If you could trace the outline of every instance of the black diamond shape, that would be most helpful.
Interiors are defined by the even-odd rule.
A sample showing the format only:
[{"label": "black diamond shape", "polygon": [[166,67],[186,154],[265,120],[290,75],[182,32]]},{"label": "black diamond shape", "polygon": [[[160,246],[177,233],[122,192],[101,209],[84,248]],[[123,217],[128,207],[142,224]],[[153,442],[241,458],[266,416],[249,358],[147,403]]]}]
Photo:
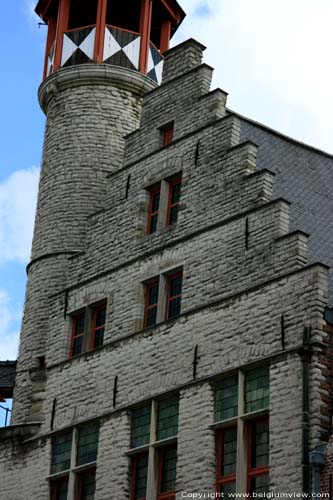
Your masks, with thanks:
[{"label": "black diamond shape", "polygon": [[124,68],[136,70],[135,66],[133,65],[126,55],[122,50],[120,50],[105,61],[103,62],[105,63],[117,66],[126,67]]},{"label": "black diamond shape", "polygon": [[155,67],[163,58],[157,49],[151,44],[150,43],[150,48],[151,54],[154,64]]},{"label": "black diamond shape", "polygon": [[79,49],[78,48],[66,62],[67,63],[63,64],[63,67],[66,67],[74,65],[87,63],[91,62],[91,59],[88,58],[86,54]]},{"label": "black diamond shape", "polygon": [[153,80],[158,83],[158,81],[156,73],[155,68],[154,68],[146,75]]},{"label": "black diamond shape", "polygon": [[126,46],[131,42],[136,39],[139,35],[126,31],[115,29],[117,28],[108,28],[110,32],[118,43],[122,48]]},{"label": "black diamond shape", "polygon": [[78,46],[81,45],[81,44],[94,28],[95,27],[88,27],[90,28],[86,28],[70,31],[65,34],[70,38],[70,40]]}]

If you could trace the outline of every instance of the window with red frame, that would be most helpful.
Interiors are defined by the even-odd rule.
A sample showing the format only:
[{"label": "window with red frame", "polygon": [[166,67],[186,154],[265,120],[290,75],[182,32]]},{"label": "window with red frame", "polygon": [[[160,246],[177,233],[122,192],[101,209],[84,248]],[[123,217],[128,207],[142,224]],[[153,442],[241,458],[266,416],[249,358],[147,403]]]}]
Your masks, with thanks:
[{"label": "window with red frame", "polygon": [[132,458],[131,477],[131,500],[145,500],[146,498],[147,479],[148,465],[148,453],[144,453],[136,456]]},{"label": "window with red frame", "polygon": [[178,215],[180,202],[181,188],[181,177],[177,176],[176,178],[172,179],[169,183],[169,194],[167,211],[167,215],[166,224],[171,225],[176,223],[178,219]]},{"label": "window with red frame", "polygon": [[71,357],[77,356],[83,352],[84,344],[85,322],[85,311],[82,311],[72,316],[72,335],[70,353]]},{"label": "window with red frame", "polygon": [[51,482],[51,500],[67,500],[68,488],[68,477],[66,477],[59,480]]},{"label": "window with red frame", "polygon": [[161,448],[159,451],[159,468],[158,487],[158,491],[157,500],[174,500],[175,498],[176,469],[177,465],[177,450],[176,446],[171,446],[173,447]]},{"label": "window with red frame", "polygon": [[182,272],[180,271],[176,273],[167,277],[167,289],[166,312],[166,319],[172,319],[176,318],[180,316],[181,308],[182,286]]},{"label": "window with red frame", "polygon": [[95,469],[91,469],[77,475],[77,480],[76,493],[75,500],[93,500],[95,492]]},{"label": "window with red frame", "polygon": [[219,431],[217,435],[217,492],[224,493],[225,497],[230,493],[234,493],[236,484],[236,474],[237,452],[237,427],[231,427]]},{"label": "window with red frame", "polygon": [[160,202],[160,183],[149,190],[150,196],[148,211],[147,234],[152,234],[157,231],[157,227],[158,217]]},{"label": "window with red frame", "polygon": [[248,423],[248,492],[252,495],[255,493],[264,493],[268,491],[269,483],[269,428],[268,419],[259,419]]},{"label": "window with red frame", "polygon": [[170,123],[161,128],[162,142],[162,146],[166,146],[172,143],[173,139],[174,131],[174,122],[170,122]]},{"label": "window with red frame", "polygon": [[158,299],[159,291],[159,281],[158,279],[146,285],[145,298],[145,303],[144,326],[145,328],[153,326],[157,323]]},{"label": "window with red frame", "polygon": [[91,349],[94,349],[98,347],[103,345],[104,339],[105,326],[106,316],[106,303],[104,302],[93,308],[92,315],[91,338]]}]

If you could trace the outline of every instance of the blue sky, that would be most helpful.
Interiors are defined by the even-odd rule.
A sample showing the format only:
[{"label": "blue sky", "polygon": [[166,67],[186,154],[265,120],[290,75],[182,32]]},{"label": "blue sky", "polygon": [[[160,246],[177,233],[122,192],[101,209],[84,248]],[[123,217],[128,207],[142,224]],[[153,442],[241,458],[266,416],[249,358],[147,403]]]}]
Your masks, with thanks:
[{"label": "blue sky", "polygon": [[[332,153],[331,117],[333,112],[331,93],[333,78],[331,59],[333,6],[332,0],[281,0],[275,3],[263,0],[179,0],[188,15],[174,40],[174,44],[192,36],[208,46],[204,60],[215,68],[214,86],[220,87],[229,92],[228,104],[232,109],[294,137]],[[41,80],[46,29],[43,25],[39,30],[37,17],[33,14],[34,0],[3,1],[0,22],[0,50],[1,60],[0,97],[1,107],[0,214],[0,359],[14,359],[16,355],[19,329],[23,306],[25,286],[25,268],[29,257],[45,120],[37,102],[37,90]]]}]

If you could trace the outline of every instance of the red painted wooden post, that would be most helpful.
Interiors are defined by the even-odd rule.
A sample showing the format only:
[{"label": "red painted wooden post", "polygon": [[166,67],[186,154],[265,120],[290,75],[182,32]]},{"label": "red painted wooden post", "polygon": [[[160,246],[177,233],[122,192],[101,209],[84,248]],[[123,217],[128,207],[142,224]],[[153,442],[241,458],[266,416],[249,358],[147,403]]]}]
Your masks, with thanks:
[{"label": "red painted wooden post", "polygon": [[105,30],[106,18],[107,4],[107,0],[98,0],[98,5],[96,25],[95,45],[94,48],[94,61],[97,63],[103,63],[104,40]]},{"label": "red painted wooden post", "polygon": [[51,17],[48,21],[48,29],[46,47],[45,57],[44,64],[43,79],[44,79],[48,76],[47,74],[48,62],[48,58],[52,45],[55,41],[57,22],[56,18]]},{"label": "red painted wooden post", "polygon": [[142,0],[141,6],[140,23],[141,43],[140,52],[139,67],[139,71],[145,74],[147,73],[148,53],[150,37],[151,22],[152,10],[152,0]]},{"label": "red painted wooden post", "polygon": [[62,51],[63,43],[63,36],[64,32],[68,29],[68,25],[70,8],[70,0],[60,0],[59,5],[57,26],[56,35],[55,55],[54,62],[54,70],[60,68],[61,64]]},{"label": "red painted wooden post", "polygon": [[171,32],[171,21],[167,20],[163,22],[161,28],[160,47],[160,51],[162,54],[169,49],[170,44]]}]

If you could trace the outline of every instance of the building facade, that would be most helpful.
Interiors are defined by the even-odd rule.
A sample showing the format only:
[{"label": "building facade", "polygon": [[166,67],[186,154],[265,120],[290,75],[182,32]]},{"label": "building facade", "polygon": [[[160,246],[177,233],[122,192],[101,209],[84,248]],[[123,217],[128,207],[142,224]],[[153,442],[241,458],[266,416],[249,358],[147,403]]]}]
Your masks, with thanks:
[{"label": "building facade", "polygon": [[211,87],[213,69],[202,62],[204,47],[192,38],[169,50],[169,41],[185,15],[175,0],[124,2],[115,7],[114,2],[40,1],[36,11],[49,26],[43,80],[38,97],[47,118],[37,212],[17,366],[11,425],[0,429],[1,498],[51,500],[174,500],[197,494],[272,493],[330,492],[332,481],[330,465],[332,322],[329,268],[333,233],[329,216],[332,199],[328,187],[333,157],[283,136],[227,109],[227,93]]}]

